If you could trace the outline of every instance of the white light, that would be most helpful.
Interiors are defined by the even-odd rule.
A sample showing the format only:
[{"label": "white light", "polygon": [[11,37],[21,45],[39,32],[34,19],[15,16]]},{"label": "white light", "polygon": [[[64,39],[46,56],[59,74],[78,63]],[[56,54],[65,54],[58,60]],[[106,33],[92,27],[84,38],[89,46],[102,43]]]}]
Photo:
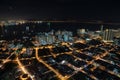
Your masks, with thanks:
[{"label": "white light", "polygon": [[66,61],[64,59],[61,63],[61,64],[65,64]]}]

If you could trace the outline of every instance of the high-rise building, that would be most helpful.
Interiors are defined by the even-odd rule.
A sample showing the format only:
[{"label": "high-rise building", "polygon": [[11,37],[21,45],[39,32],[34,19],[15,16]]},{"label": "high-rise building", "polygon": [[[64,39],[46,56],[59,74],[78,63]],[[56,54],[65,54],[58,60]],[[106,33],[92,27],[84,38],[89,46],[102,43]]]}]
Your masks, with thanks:
[{"label": "high-rise building", "polygon": [[69,31],[59,31],[55,32],[55,33],[54,35],[54,31],[50,31],[52,32],[44,33],[39,33],[36,35],[36,39],[40,45],[43,45],[55,43],[56,41],[60,42],[64,41],[68,42],[66,41],[73,41],[73,33]]},{"label": "high-rise building", "polygon": [[54,43],[55,41],[55,36],[54,35],[50,35],[50,33],[47,37],[47,43],[50,44]]},{"label": "high-rise building", "polygon": [[113,33],[112,29],[107,29],[103,31],[103,41],[106,42],[113,42]]},{"label": "high-rise building", "polygon": [[103,25],[101,25],[101,26],[100,33],[101,31],[100,35],[103,36]]},{"label": "high-rise building", "polygon": [[87,31],[84,29],[78,29],[77,32],[78,35],[83,34]]},{"label": "high-rise building", "polygon": [[113,30],[114,34],[114,37],[120,38],[120,29],[116,29],[118,30]]},{"label": "high-rise building", "polygon": [[43,33],[39,33],[37,36],[37,38],[38,42],[42,45],[46,45],[47,44],[46,40],[47,42],[47,37],[45,36],[48,36]]},{"label": "high-rise building", "polygon": [[69,35],[68,34],[64,34],[63,37],[63,38],[64,41],[68,41],[69,39]]},{"label": "high-rise building", "polygon": [[26,31],[29,31],[29,26],[26,26]]}]

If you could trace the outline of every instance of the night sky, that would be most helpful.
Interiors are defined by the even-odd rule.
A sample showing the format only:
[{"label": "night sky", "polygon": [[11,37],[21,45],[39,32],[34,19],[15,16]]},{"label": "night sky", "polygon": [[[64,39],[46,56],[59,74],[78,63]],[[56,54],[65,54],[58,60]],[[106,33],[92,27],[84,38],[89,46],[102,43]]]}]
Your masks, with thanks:
[{"label": "night sky", "polygon": [[48,19],[67,20],[71,19],[80,20],[96,20],[111,21],[120,22],[120,2],[116,2],[113,0],[94,0],[0,0],[0,20],[17,19],[41,19],[39,20]]}]

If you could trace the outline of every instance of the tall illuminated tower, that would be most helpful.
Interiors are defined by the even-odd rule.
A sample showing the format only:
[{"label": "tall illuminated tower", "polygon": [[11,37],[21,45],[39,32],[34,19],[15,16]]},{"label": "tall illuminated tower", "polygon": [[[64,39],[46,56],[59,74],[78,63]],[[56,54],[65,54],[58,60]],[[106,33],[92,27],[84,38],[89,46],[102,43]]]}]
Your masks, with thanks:
[{"label": "tall illuminated tower", "polygon": [[111,29],[107,29],[103,31],[103,41],[106,42],[113,42],[113,30]]}]

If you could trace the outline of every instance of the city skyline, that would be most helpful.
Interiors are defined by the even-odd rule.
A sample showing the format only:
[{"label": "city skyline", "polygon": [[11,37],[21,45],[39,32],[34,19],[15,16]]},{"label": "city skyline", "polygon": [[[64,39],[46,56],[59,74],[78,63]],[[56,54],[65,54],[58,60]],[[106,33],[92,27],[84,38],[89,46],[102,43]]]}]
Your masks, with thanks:
[{"label": "city skyline", "polygon": [[119,1],[116,2],[112,0],[107,1],[97,0],[96,1],[90,0],[0,0],[0,80],[120,80],[120,12],[120,8]]},{"label": "city skyline", "polygon": [[[1,49],[0,56],[0,74],[1,74],[0,78],[4,80],[26,80],[24,79],[31,80],[39,80],[37,79],[44,80],[48,80],[46,79],[53,80],[80,80],[78,79],[87,80],[95,80],[108,79],[119,80],[120,78],[120,61],[119,63],[120,57],[120,33],[120,29],[107,29],[103,30],[103,26],[102,25],[100,31],[90,31],[87,29],[81,28],[83,29],[77,29],[77,34],[73,36],[73,32],[65,30],[61,31],[62,30],[55,31],[53,30],[49,32],[41,32],[39,26],[40,28],[40,23],[38,27],[37,25],[32,27],[19,25],[19,27],[13,26],[9,27],[5,27],[1,36],[0,45],[0,51]],[[115,37],[117,38],[112,38]],[[104,73],[104,78],[103,76]]]}]

